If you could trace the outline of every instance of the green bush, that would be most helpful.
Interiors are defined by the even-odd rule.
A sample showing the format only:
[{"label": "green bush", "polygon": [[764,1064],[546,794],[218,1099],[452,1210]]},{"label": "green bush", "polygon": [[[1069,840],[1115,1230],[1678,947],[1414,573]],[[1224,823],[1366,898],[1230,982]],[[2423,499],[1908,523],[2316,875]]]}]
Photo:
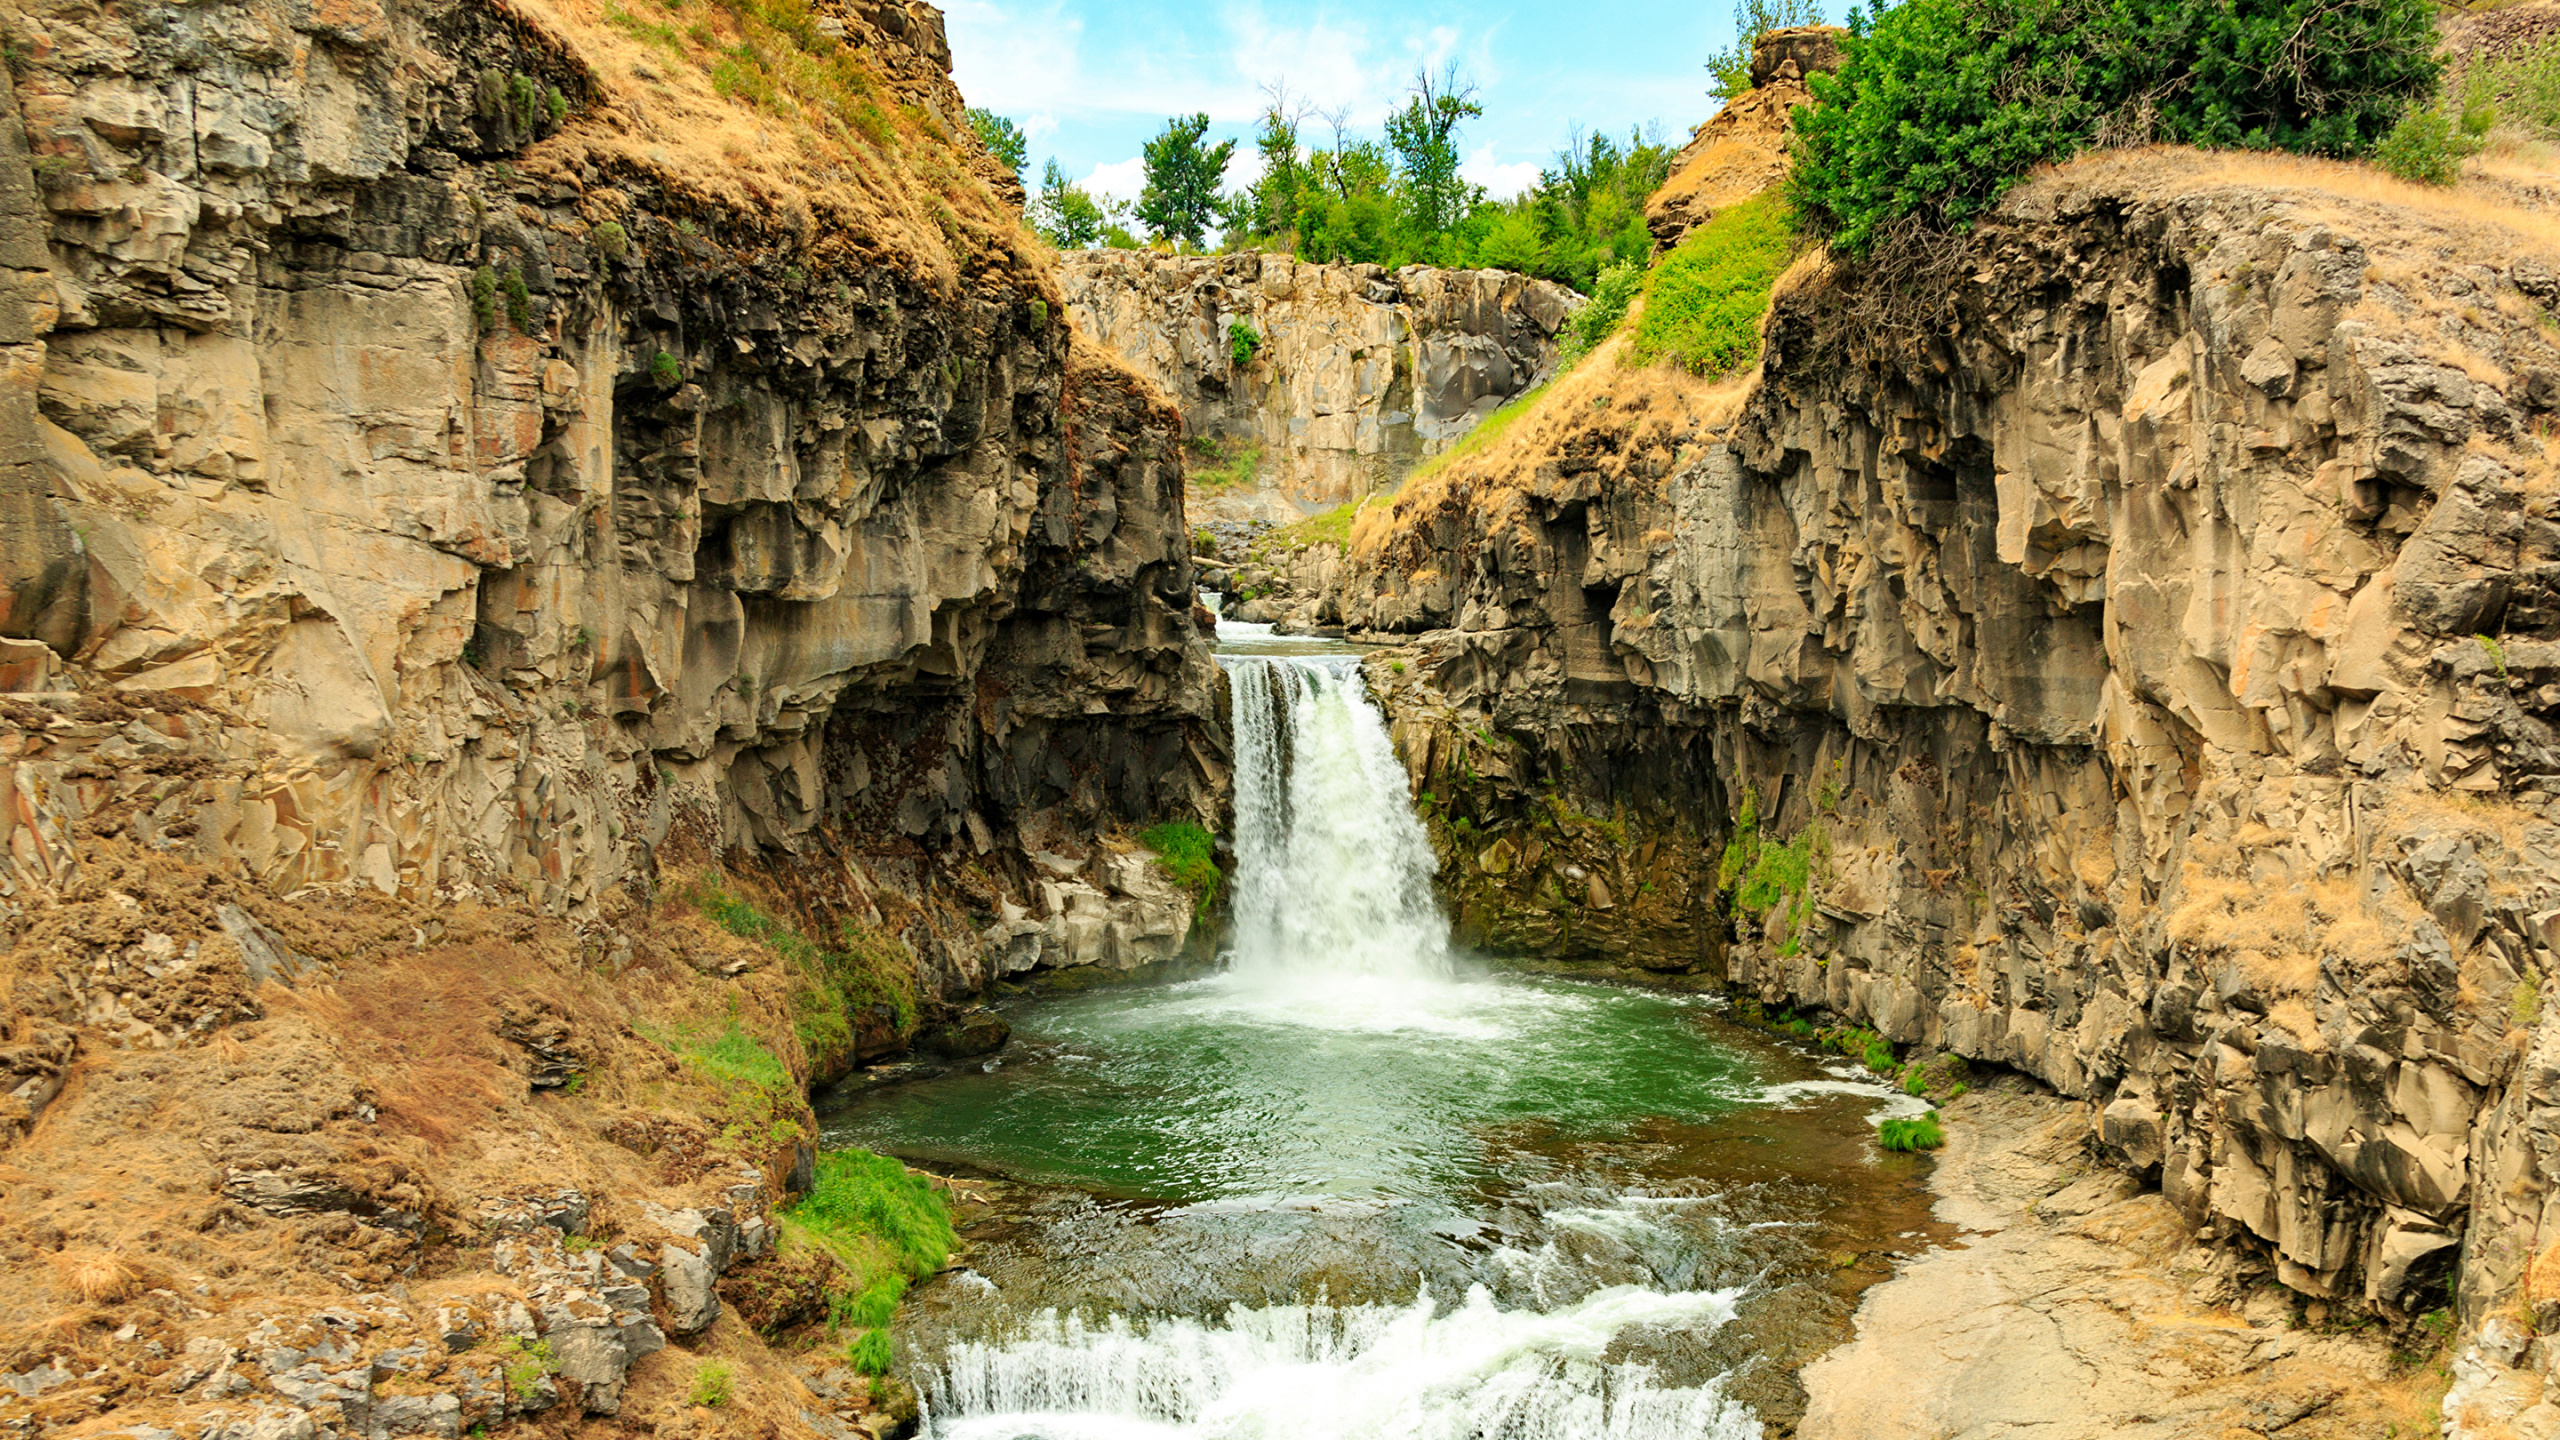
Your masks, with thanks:
[{"label": "green bush", "polygon": [[1241,321],[1232,321],[1227,328],[1227,336],[1234,366],[1241,368],[1250,365],[1263,342],[1263,338],[1251,325]]},{"label": "green bush", "polygon": [[478,329],[484,334],[495,328],[497,314],[498,277],[494,268],[482,266],[474,270],[469,286],[470,300]]},{"label": "green bush", "polygon": [[1559,352],[1567,362],[1593,349],[1610,336],[1623,321],[1633,301],[1643,288],[1647,268],[1638,262],[1629,261],[1607,265],[1598,272],[1588,302],[1576,310],[1566,324]]},{"label": "green bush", "polygon": [[1925,1116],[1905,1119],[1887,1119],[1880,1124],[1879,1145],[1887,1151],[1913,1151],[1938,1148],[1944,1144],[1945,1139],[1938,1112],[1932,1111]]},{"label": "green bush", "polygon": [[2163,142],[2347,156],[2365,154],[2436,81],[2435,28],[2427,0],[2193,0],[2185,4],[2137,5],[2121,0],[1908,0],[1845,36],[1840,73],[1810,77],[1817,104],[1794,112],[1798,147],[1788,186],[1802,223],[1848,254],[1863,254],[1888,229],[1907,224],[1934,230],[1964,227],[2032,168],[2098,143]]},{"label": "green bush", "polygon": [[682,383],[683,373],[680,363],[674,355],[665,351],[658,351],[652,360],[650,370],[653,381],[664,389],[675,389]]},{"label": "green bush", "polygon": [[688,1398],[690,1405],[717,1408],[726,1406],[734,1396],[734,1372],[729,1365],[714,1360],[698,1363],[694,1371]]},{"label": "green bush", "polygon": [[1641,362],[1667,357],[1693,373],[1711,377],[1729,373],[1757,361],[1761,347],[1760,319],[1767,310],[1774,284],[1792,261],[1795,245],[1783,196],[1766,193],[1728,208],[1692,231],[1657,266],[1645,287],[1645,306],[1637,326],[1632,357]]},{"label": "green bush", "polygon": [[620,261],[627,257],[630,247],[628,232],[619,222],[607,221],[592,227],[589,236],[590,246],[598,256],[607,261]]},{"label": "green bush", "polygon": [[2483,136],[2496,117],[2494,110],[2475,110],[2458,119],[2440,106],[2413,108],[2404,114],[2373,152],[2374,163],[2395,177],[2415,183],[2450,186],[2459,179],[2461,161],[2480,150]]},{"label": "green bush", "polygon": [[1860,1058],[1868,1070],[1877,1074],[1889,1075],[1895,1073],[1899,1068],[1890,1043],[1878,1035],[1869,1040]]},{"label": "green bush", "polygon": [[1212,903],[1224,876],[1214,860],[1215,838],[1205,828],[1193,821],[1172,821],[1152,826],[1139,835],[1140,843],[1154,853],[1156,866],[1195,897],[1195,915]]}]

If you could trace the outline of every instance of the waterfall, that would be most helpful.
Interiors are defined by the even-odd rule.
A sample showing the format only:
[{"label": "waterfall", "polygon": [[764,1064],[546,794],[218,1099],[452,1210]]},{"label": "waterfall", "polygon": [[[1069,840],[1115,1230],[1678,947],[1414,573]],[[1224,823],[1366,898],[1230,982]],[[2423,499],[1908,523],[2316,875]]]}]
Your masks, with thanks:
[{"label": "waterfall", "polygon": [[1365,693],[1354,656],[1268,658],[1230,656],[1236,767],[1232,957],[1238,980],[1268,982],[1353,976],[1424,980],[1446,978],[1451,970],[1448,927],[1431,887],[1438,859],[1411,808],[1407,783],[1381,715]]}]

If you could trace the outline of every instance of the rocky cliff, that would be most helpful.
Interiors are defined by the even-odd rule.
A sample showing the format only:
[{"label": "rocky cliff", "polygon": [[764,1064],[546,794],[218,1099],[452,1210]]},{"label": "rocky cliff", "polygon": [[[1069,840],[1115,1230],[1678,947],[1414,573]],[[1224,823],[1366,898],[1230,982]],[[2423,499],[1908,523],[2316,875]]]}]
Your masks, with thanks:
[{"label": "rocky cliff", "polygon": [[[2550,812],[2560,564],[2560,266],[2550,214],[2469,192],[2453,199],[2325,165],[2149,153],[2081,163],[2023,188],[1963,243],[1906,269],[1800,268],[1780,291],[1761,372],[1714,386],[1593,356],[1495,446],[1409,489],[1360,541],[1340,606],[1353,625],[1411,638],[1371,664],[1446,856],[1445,884],[1475,933],[1514,949],[1725,977],[1748,995],[1854,1018],[1905,1046],[2024,1069],[2090,1106],[2092,1144],[2159,1188],[2222,1249],[2222,1275],[2271,1274],[2302,1294],[2403,1316],[2457,1299],[2467,1320],[2560,1301],[2541,1253],[2560,1156],[2560,1008],[2542,1003],[2560,959],[2560,813]],[[2500,1404],[2537,1402],[2529,1375]]]},{"label": "rocky cliff", "polygon": [[1418,461],[1444,450],[1493,410],[1545,380],[1555,368],[1558,330],[1580,299],[1565,287],[1506,272],[1309,264],[1275,254],[1191,257],[1099,249],[1063,256],[1060,277],[1077,327],[1176,398],[1203,482],[1192,496],[1200,518],[1292,521],[1305,512],[1388,490]]},{"label": "rocky cliff", "polygon": [[[740,113],[685,64],[560,17],[463,5],[330,16],[251,6],[31,15],[19,95],[36,163],[11,149],[15,308],[4,620],[21,689],[68,713],[112,695],[167,705],[195,775],[141,794],[60,783],[80,745],[17,756],[11,881],[35,891],[77,866],[75,835],[100,825],[249,873],[274,890],[352,882],[406,898],[504,897],[581,914],[616,886],[645,885],[652,856],[688,821],[706,844],[787,851],[832,827],[822,850],[984,854],[1028,826],[1067,829],[1207,806],[1216,780],[1205,651],[1192,628],[1174,415],[1107,359],[1072,352],[1055,284],[957,131],[938,19],[920,6],[813,20],[807,55],[843,57],[855,92],[802,98],[801,121],[859,93],[854,123],[797,143],[827,165],[813,184],[729,166],[792,101]],[[966,935],[937,951],[955,993],[984,979]],[[683,136],[688,104],[729,133]]]},{"label": "rocky cliff", "polygon": [[11,68],[0,134],[0,1103],[0,1425],[162,1435],[445,1434],[551,1409],[684,1434],[687,1383],[704,1346],[736,1363],[764,1432],[845,1434],[884,1407],[858,1378],[789,1371],[759,1340],[809,1318],[826,1262],[773,1254],[766,1206],[810,1179],[806,1084],[906,1041],[1001,975],[1044,965],[1142,966],[1184,949],[1194,906],[1120,835],[1152,819],[1215,819],[1225,770],[1183,516],[1179,414],[1138,376],[1070,335],[1054,271],[964,123],[936,12],[903,2],[582,6],[425,1],[38,4],[2,16]]}]

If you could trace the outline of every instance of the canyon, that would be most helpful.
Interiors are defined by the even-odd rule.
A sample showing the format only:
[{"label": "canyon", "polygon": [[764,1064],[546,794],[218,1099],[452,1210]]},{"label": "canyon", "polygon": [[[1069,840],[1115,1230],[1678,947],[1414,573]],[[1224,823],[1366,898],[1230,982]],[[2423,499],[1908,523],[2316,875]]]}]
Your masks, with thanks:
[{"label": "canyon", "polygon": [[[0,135],[0,1421],[15,1433],[247,1439],[444,1434],[519,1421],[676,1434],[901,1432],[916,1397],[782,1338],[817,1322],[828,1266],[778,1239],[820,1156],[812,1089],[887,1084],[910,1054],[968,1061],[1004,1041],[989,996],[1199,974],[1254,903],[1183,879],[1163,827],[1197,827],[1254,875],[1242,747],[1274,700],[1212,649],[1257,621],[1350,636],[1315,690],[1375,707],[1457,946],[1551,977],[1729,996],[1733,1014],[1867,1027],[1914,1065],[1955,1059],[2010,1088],[1950,1107],[1953,1183],[2012,1227],[2032,1211],[2176,1284],[2179,1324],[2355,1329],[2445,1351],[2450,1436],[2560,1435],[2560,1200],[2560,256],[2560,185],[2527,176],[2431,192],[2347,163],[2161,149],[2097,154],[2034,177],[1966,235],[1862,265],[1808,256],[1779,284],[1755,367],[1717,380],[1560,347],[1579,296],[1516,274],[1045,248],[1020,224],[1021,188],[971,133],[938,12],[905,0],[744,11],[762,99],[694,63],[672,21],[534,0],[253,0],[193,7],[36,1],[13,21]],[[1764,42],[1748,90],[1689,139],[1645,219],[1665,249],[1784,176],[1786,111],[1837,54],[1821,30]],[[1987,1286],[2049,1260],[2022,1240],[1869,1291],[1860,1347],[2001,1345],[1928,1332],[1927,1276]],[[1807,1434],[1854,1435],[1855,1348],[1752,1401]],[[1203,560],[1201,526],[1332,512],[1341,532]],[[2374,1370],[2379,1345],[2351,1338],[2214,1363]],[[753,1419],[689,1399],[708,1358],[742,1373]],[[2382,1412],[2324,1400],[2274,1427],[2313,1436]],[[2023,1145],[2034,1192],[1980,1176]],[[1757,1426],[1706,1389],[1694,1414]]]}]

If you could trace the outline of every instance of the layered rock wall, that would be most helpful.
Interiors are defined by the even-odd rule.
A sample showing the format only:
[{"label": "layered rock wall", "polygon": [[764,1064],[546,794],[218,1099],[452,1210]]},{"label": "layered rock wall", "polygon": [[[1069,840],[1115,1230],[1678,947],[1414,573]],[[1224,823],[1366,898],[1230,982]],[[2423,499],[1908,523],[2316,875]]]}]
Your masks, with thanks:
[{"label": "layered rock wall", "polygon": [[[1277,254],[1193,257],[1099,249],[1062,257],[1060,278],[1077,326],[1175,398],[1196,453],[1232,480],[1194,495],[1203,517],[1293,520],[1301,513],[1388,490],[1417,462],[1446,448],[1490,412],[1546,379],[1554,368],[1558,330],[1580,298],[1565,287],[1506,272],[1305,263]],[[1238,326],[1253,336],[1246,359],[1238,360]]]},{"label": "layered rock wall", "polygon": [[[964,125],[937,14],[923,6],[822,7],[800,44],[852,90],[742,110],[682,49],[641,54],[628,34],[545,9],[367,2],[354,5],[28,6],[0,176],[9,386],[0,411],[0,655],[13,705],[0,881],[12,911],[77,873],[83,836],[112,833],[246,873],[275,891],[357,884],[403,898],[507,900],[584,915],[613,891],[643,891],[668,844],[773,856],[817,917],[856,916],[906,934],[937,994],[964,996],[1005,964],[1166,952],[1162,895],[1096,894],[1127,945],[1071,944],[1023,856],[1031,842],[1076,855],[1094,830],[1164,814],[1213,815],[1223,771],[1183,524],[1178,417],[1120,365],[1071,343],[1057,286]],[[985,877],[964,897],[931,878],[963,860]]]},{"label": "layered rock wall", "polygon": [[[1338,602],[1352,624],[1417,637],[1370,668],[1434,818],[1452,898],[1490,939],[1541,954],[1622,954],[1870,1024],[1898,1043],[2020,1068],[2091,1104],[2093,1139],[2226,1245],[2226,1274],[2268,1270],[2299,1291],[2407,1315],[2457,1295],[2468,1317],[2547,1296],[2524,1279],[2552,1206],[2560,1012],[2547,1005],[2560,903],[2554,675],[2560,266],[2534,213],[2460,214],[2358,200],[2342,175],[2173,155],[2085,164],[2023,190],[1939,269],[1892,285],[1881,270],[1817,275],[1778,300],[1763,374],[1712,388],[1592,365],[1565,379],[1509,449],[1406,494]],[[1631,891],[1706,922],[1653,947],[1620,919]]]}]

